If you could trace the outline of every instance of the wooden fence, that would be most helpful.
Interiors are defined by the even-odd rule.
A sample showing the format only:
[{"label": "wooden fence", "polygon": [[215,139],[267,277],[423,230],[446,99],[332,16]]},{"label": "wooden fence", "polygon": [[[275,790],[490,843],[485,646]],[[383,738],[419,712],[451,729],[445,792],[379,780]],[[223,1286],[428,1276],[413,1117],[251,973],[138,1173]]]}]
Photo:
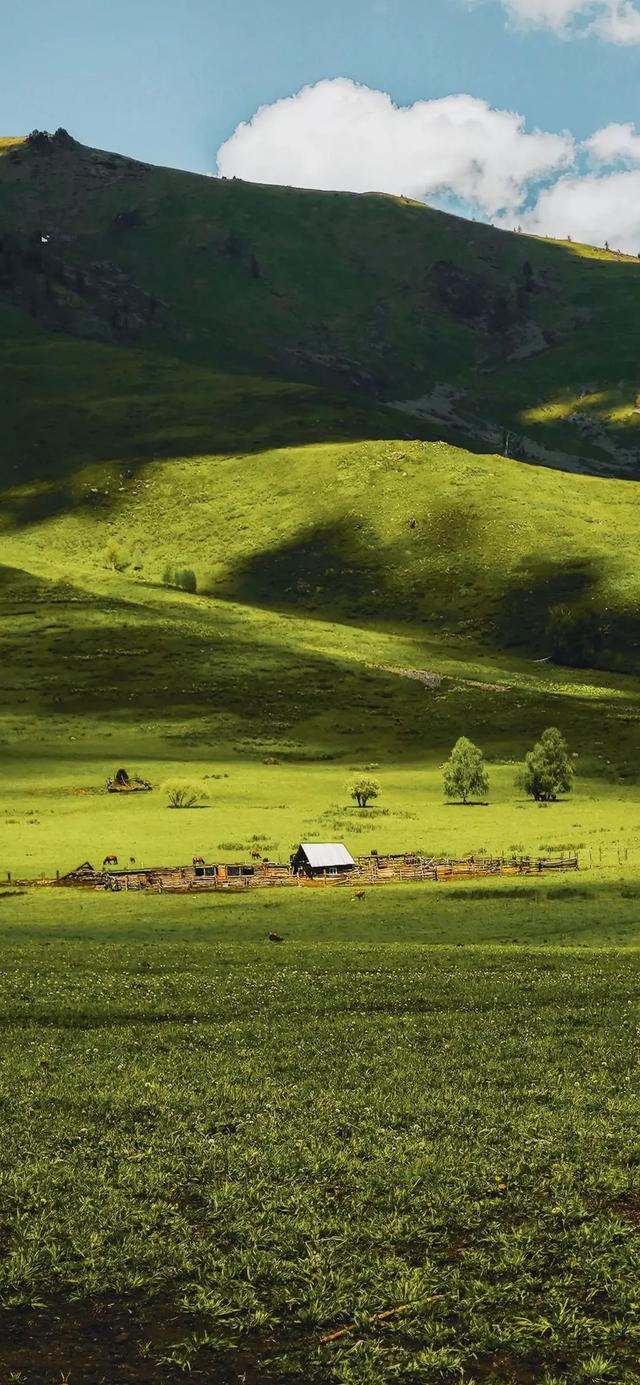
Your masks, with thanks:
[{"label": "wooden fence", "polygon": [[402,856],[375,856],[361,857],[352,871],[339,875],[328,872],[311,877],[294,875],[287,866],[267,863],[257,866],[181,866],[126,870],[109,869],[95,870],[86,864],[55,882],[63,885],[120,892],[139,891],[158,893],[200,893],[270,888],[322,889],[327,888],[357,888],[397,883],[437,882],[504,876],[540,875],[547,872],[565,872],[579,870],[578,856],[551,858],[514,857],[474,858],[439,860],[408,853]]}]

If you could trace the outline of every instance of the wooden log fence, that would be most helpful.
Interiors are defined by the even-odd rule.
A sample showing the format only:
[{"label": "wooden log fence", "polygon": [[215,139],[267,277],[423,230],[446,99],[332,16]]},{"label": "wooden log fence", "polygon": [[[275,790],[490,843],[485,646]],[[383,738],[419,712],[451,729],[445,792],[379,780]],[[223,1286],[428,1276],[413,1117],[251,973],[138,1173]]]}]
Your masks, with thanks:
[{"label": "wooden log fence", "polygon": [[206,867],[183,866],[127,869],[94,870],[87,864],[54,881],[21,881],[20,884],[54,884],[118,892],[141,891],[157,893],[182,893],[235,892],[253,889],[278,888],[316,889],[333,888],[349,889],[398,883],[434,882],[439,883],[506,876],[542,875],[547,872],[566,872],[579,870],[578,857],[494,857],[439,860],[420,856],[415,852],[401,856],[385,857],[361,857],[353,870],[340,875],[327,873],[311,877],[295,875],[285,867],[271,863],[260,866]]}]

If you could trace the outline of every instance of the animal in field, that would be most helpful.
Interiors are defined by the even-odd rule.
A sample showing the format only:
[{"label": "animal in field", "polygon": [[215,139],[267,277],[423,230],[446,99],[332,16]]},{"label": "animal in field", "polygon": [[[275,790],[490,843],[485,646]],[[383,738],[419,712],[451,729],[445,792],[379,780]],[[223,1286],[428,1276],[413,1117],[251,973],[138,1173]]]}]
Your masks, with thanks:
[{"label": "animal in field", "polygon": [[415,518],[411,518],[408,523],[409,523],[409,528],[413,531],[416,527],[417,522]]},{"label": "animal in field", "polygon": [[365,899],[365,893],[366,893],[364,889],[355,892],[352,897],[352,901],[361,901]]},{"label": "animal in field", "polygon": [[104,858],[103,863],[103,867],[111,865],[118,865],[118,857],[115,855],[109,855]]},{"label": "animal in field", "polygon": [[269,940],[273,942],[279,943],[284,941],[284,937],[276,932],[270,932],[269,936]]},{"label": "animal in field", "polygon": [[130,866],[131,865],[135,865],[136,863],[136,859],[132,855],[129,859]]},{"label": "animal in field", "polygon": [[193,866],[202,866],[205,864],[203,856],[193,856]]},{"label": "animal in field", "polygon": [[251,860],[262,860],[261,854],[258,848],[256,847],[251,849]]}]

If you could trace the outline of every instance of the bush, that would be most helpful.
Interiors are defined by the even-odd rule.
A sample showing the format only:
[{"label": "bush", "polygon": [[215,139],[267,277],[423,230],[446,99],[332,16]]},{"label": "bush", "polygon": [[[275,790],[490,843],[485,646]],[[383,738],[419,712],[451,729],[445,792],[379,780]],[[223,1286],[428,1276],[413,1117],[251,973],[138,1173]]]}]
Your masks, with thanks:
[{"label": "bush", "polygon": [[199,781],[186,779],[167,780],[162,786],[162,791],[168,799],[168,806],[178,809],[191,808],[208,799],[208,794]]},{"label": "bush", "polygon": [[106,547],[104,551],[104,557],[105,565],[114,570],[119,572],[124,571],[131,565],[131,553],[123,546],[112,540]]},{"label": "bush", "polygon": [[195,572],[190,569],[185,568],[176,570],[174,580],[176,587],[187,592],[196,593],[197,589],[197,580]]},{"label": "bush", "polygon": [[364,808],[371,799],[376,799],[379,795],[381,790],[379,782],[375,779],[368,776],[359,776],[357,779],[347,784],[346,790],[350,797],[355,800],[360,808]]}]

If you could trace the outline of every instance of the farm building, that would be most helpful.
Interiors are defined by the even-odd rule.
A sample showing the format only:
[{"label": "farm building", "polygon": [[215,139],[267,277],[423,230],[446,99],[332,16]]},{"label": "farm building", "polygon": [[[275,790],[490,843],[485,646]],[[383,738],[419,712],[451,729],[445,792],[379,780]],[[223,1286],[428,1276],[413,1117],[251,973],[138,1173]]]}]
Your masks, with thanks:
[{"label": "farm building", "polygon": [[327,844],[302,843],[291,858],[291,870],[296,875],[306,875],[310,877],[325,876],[340,876],[356,869],[356,863],[344,845],[339,843]]}]

